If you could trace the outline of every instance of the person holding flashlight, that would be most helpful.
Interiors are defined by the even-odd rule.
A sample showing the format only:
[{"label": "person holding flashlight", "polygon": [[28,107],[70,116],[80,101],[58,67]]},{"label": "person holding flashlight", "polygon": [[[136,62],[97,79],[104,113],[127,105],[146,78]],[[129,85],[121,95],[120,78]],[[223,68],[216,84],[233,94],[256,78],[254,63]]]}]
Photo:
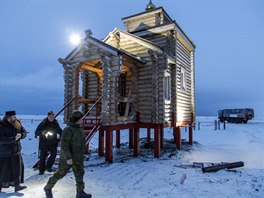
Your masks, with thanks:
[{"label": "person holding flashlight", "polygon": [[[56,158],[59,139],[61,135],[62,130],[59,125],[58,121],[55,118],[54,113],[55,112],[51,111],[46,115],[48,115],[38,126],[35,132],[35,137],[39,137],[39,161],[38,166],[40,175],[43,175],[46,169],[48,172],[52,172],[52,167]],[[50,154],[46,164],[46,158],[49,152],[49,154]]]}]

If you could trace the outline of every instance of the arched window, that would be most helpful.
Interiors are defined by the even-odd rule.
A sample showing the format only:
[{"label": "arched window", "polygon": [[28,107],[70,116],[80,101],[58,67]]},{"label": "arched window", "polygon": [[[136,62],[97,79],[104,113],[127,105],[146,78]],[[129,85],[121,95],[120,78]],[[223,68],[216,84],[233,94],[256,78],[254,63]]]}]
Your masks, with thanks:
[{"label": "arched window", "polygon": [[181,68],[181,90],[183,91],[187,91],[187,80],[186,69],[182,67]]},{"label": "arched window", "polygon": [[164,88],[163,90],[164,92],[163,96],[164,94],[164,99],[166,100],[170,100],[171,98],[171,77],[170,73],[166,71],[165,73],[164,71],[164,76],[163,81]]}]

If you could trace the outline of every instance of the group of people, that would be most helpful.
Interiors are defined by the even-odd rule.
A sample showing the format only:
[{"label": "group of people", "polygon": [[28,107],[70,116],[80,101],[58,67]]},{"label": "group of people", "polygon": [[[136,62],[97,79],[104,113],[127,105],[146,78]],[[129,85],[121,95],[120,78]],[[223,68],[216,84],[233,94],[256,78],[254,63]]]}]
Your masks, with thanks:
[{"label": "group of people", "polygon": [[[39,139],[39,159],[38,163],[39,175],[43,175],[45,171],[52,172],[52,167],[56,158],[59,140],[61,145],[60,155],[60,159],[57,171],[50,177],[44,188],[45,194],[47,198],[53,198],[52,188],[54,187],[58,180],[62,179],[68,172],[72,168],[76,180],[77,198],[91,198],[93,195],[84,192],[85,185],[83,180],[84,172],[84,167],[85,135],[80,125],[82,124],[83,113],[79,111],[74,111],[69,120],[66,127],[62,130],[52,111],[50,111],[47,116],[38,126],[35,132],[35,137]],[[6,111],[3,120],[0,120],[0,194],[3,187],[4,189],[14,185],[14,192],[21,191],[27,187],[20,184],[24,182],[24,165],[21,152],[21,145],[20,140],[25,138],[27,134],[26,130],[21,124],[21,123],[16,117],[16,111]]]}]

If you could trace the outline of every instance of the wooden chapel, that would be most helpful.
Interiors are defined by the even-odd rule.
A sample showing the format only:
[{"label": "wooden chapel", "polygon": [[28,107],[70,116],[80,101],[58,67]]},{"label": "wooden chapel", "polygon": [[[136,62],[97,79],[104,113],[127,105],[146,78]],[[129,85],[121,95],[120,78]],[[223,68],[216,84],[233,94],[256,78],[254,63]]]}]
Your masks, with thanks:
[{"label": "wooden chapel", "polygon": [[167,13],[162,7],[157,7],[150,1],[144,12],[139,13],[123,18],[124,30],[115,28],[106,38],[100,40],[92,36],[91,30],[86,30],[86,36],[80,44],[68,55],[63,59],[59,57],[59,62],[63,65],[65,86],[64,97],[64,103],[71,101],[64,112],[64,119],[67,120],[73,111],[81,108],[85,112],[90,111],[84,120],[84,128],[87,134],[87,145],[95,133],[99,134],[98,155],[105,156],[106,162],[113,162],[113,133],[116,132],[116,147],[120,148],[120,131],[129,129],[129,147],[133,149],[134,156],[138,156],[140,152],[140,129],[146,128],[148,142],[151,138],[151,128],[154,132],[154,157],[158,158],[163,147],[164,135],[164,128],[172,127],[174,131],[174,138],[177,149],[181,149],[181,132],[180,127],[189,126],[189,143],[192,144],[192,129],[195,118],[195,102],[194,59],[195,45],[177,23]]}]

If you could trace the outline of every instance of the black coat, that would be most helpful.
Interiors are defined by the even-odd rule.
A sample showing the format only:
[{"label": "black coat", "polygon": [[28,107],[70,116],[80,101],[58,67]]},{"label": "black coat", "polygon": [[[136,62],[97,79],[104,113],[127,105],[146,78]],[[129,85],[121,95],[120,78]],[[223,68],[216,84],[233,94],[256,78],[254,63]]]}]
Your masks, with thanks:
[{"label": "black coat", "polygon": [[24,166],[22,157],[21,152],[21,147],[20,140],[15,140],[17,133],[21,133],[21,139],[25,138],[26,136],[26,132],[24,128],[22,127],[21,123],[17,121],[18,122],[17,127],[15,127],[9,123],[6,119],[0,121],[0,188],[19,185],[19,184],[24,182]]},{"label": "black coat", "polygon": [[[49,118],[45,118],[38,126],[35,132],[35,136],[39,136],[39,150],[44,151],[52,150],[57,148],[58,144],[57,134],[61,135],[62,130],[59,125],[58,121],[55,118],[53,122],[51,122],[47,119]],[[52,136],[46,137],[45,134],[49,131],[53,133],[53,135]]]},{"label": "black coat", "polygon": [[24,128],[18,120],[20,126],[18,129],[16,128],[12,125],[5,119],[0,121],[0,157],[9,157],[19,155],[21,151],[21,145],[19,140],[15,140],[17,133],[20,133],[21,134],[21,138],[19,139],[24,139],[26,136],[26,132]]}]

